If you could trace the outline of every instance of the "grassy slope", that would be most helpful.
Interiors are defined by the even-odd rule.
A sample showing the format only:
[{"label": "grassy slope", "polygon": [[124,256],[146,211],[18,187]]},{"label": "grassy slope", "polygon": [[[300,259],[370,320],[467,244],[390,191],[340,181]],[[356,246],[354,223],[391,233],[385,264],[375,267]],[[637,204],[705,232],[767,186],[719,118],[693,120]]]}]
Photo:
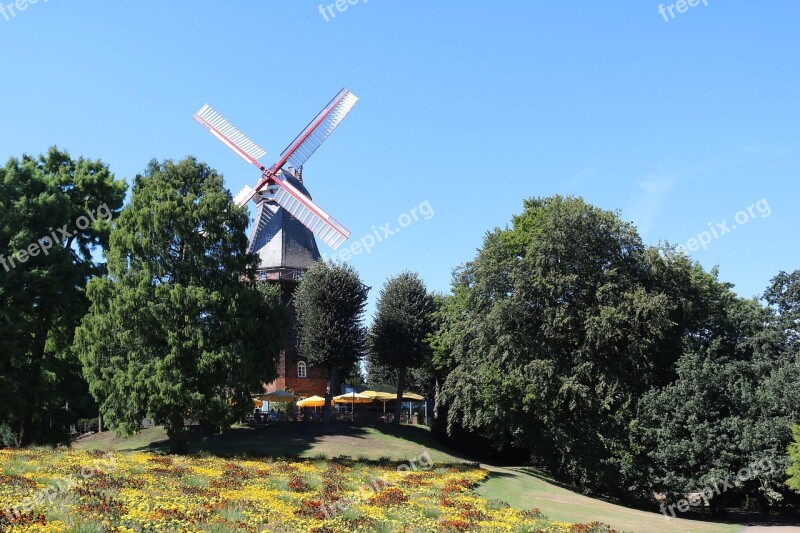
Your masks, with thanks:
[{"label": "grassy slope", "polygon": [[537,507],[550,518],[570,522],[584,522],[597,521],[608,524],[619,530],[640,533],[664,532],[685,533],[734,533],[742,530],[742,526],[679,519],[665,520],[662,514],[645,512],[616,505],[582,495],[554,485],[521,469],[495,467],[484,465],[491,473],[490,479],[476,490],[485,498],[505,500],[514,507],[526,509]]},{"label": "grassy slope", "polygon": [[[358,428],[334,426],[332,433],[324,433],[320,426],[281,424],[273,427],[257,429],[241,428],[235,429],[223,436],[193,436],[190,445],[190,452],[205,452],[222,455],[252,453],[277,456],[320,457],[334,457],[342,455],[371,460],[386,458],[395,461],[407,461],[415,458],[424,450],[428,450],[435,463],[458,462],[466,459],[436,442],[426,429],[411,427]],[[572,522],[600,521],[623,531],[649,533],[656,531],[667,533],[735,533],[741,530],[741,526],[710,523],[676,519],[666,521],[661,514],[638,511],[581,495],[559,487],[522,470],[482,465],[491,472],[491,478],[476,491],[484,497],[503,500],[515,507],[525,509],[537,507],[546,515],[554,519]],[[92,436],[75,444],[77,449],[166,451],[166,436],[162,428],[150,428],[129,439],[119,439],[111,432]]]}]

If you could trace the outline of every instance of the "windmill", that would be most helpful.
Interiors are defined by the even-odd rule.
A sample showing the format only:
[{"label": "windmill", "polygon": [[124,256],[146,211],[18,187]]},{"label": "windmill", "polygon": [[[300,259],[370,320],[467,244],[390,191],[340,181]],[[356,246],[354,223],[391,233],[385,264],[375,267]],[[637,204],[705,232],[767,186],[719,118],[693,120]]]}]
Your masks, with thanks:
[{"label": "windmill", "polygon": [[278,369],[278,380],[264,386],[267,392],[289,389],[301,396],[326,395],[327,371],[312,367],[300,353],[296,335],[293,293],[302,275],[320,256],[314,235],[335,250],[350,237],[350,231],[314,203],[302,180],[302,168],[305,163],[338,126],[357,103],[358,98],[346,89],[342,89],[292,142],[272,166],[266,167],[259,161],[267,152],[242,133],[209,105],[205,105],[195,114],[194,119],[243,159],[260,169],[260,178],[255,187],[245,187],[234,199],[234,203],[242,207],[254,199],[257,209],[249,244],[249,252],[258,254],[260,263],[256,279],[279,284],[281,291],[281,300],[288,312],[288,324],[284,332],[283,350]]},{"label": "windmill", "polygon": [[[234,197],[234,203],[242,207],[254,199],[259,209],[250,242],[251,251],[258,251],[258,244],[268,244],[275,233],[269,234],[267,226],[276,217],[295,219],[334,250],[350,237],[350,231],[317,205],[313,201],[302,183],[302,168],[305,163],[333,132],[356,104],[359,99],[345,88],[338,93],[281,154],[277,162],[270,167],[265,166],[259,161],[267,152],[242,133],[207,103],[195,114],[194,119],[243,159],[261,170],[261,177],[254,188],[246,186]],[[273,209],[261,209],[266,204],[271,204]]]}]

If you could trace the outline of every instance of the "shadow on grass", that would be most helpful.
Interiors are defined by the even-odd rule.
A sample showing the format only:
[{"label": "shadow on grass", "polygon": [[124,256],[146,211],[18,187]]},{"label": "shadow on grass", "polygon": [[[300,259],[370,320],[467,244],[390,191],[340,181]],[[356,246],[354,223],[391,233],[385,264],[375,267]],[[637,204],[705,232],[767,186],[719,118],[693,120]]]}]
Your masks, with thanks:
[{"label": "shadow on grass", "polygon": [[[189,454],[207,453],[217,456],[248,456],[292,458],[307,456],[320,458],[346,455],[365,460],[367,455],[375,456],[376,447],[384,443],[391,446],[392,437],[409,445],[417,446],[447,455],[468,463],[470,458],[461,456],[436,440],[427,428],[410,426],[393,426],[389,424],[367,427],[353,426],[345,424],[333,424],[328,428],[316,423],[280,423],[263,427],[235,427],[222,434],[192,428],[189,437]],[[165,454],[169,451],[168,441],[163,439],[133,449],[137,451],[148,451]],[[401,452],[403,457],[382,456],[380,462],[395,462],[411,459]],[[321,452],[316,455],[312,455],[317,450]],[[363,441],[363,446],[359,446],[359,441]]]},{"label": "shadow on grass", "polygon": [[[333,425],[327,430],[320,424],[281,423],[268,426],[248,427],[238,427],[232,428],[223,433],[216,433],[196,427],[189,429],[189,452],[193,454],[204,453],[221,456],[242,455],[254,455],[280,457],[296,457],[312,449],[321,438],[332,435],[346,436],[352,438],[366,438],[366,433],[363,428],[337,425]],[[167,454],[169,448],[167,440],[160,440],[134,450],[139,451],[150,451]]]}]

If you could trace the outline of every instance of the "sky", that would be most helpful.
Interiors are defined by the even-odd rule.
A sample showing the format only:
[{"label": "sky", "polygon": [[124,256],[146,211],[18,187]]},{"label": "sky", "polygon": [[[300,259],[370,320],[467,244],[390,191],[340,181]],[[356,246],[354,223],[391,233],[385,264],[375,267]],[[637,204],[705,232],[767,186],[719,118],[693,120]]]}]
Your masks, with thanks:
[{"label": "sky", "polygon": [[[404,270],[418,271],[431,290],[449,291],[453,268],[474,258],[487,231],[508,225],[526,198],[558,194],[578,196],[635,224],[647,245],[667,241],[685,246],[688,253],[707,268],[719,265],[721,277],[745,297],[760,295],[776,273],[800,268],[797,229],[800,225],[800,36],[797,32],[800,4],[794,1],[692,0],[697,6],[642,0],[607,2],[355,0],[333,4],[307,0],[171,1],[46,0],[9,7],[11,0],[0,0],[0,44],[3,78],[0,100],[0,158],[42,153],[54,144],[76,156],[101,159],[130,184],[151,159],[179,159],[192,154],[223,173],[232,193],[258,181],[258,170],[249,166],[192,121],[192,115],[207,101],[269,153],[263,160],[269,165],[341,87],[346,86],[362,99],[345,121],[305,166],[304,180],[316,202],[352,231],[352,244],[378,232],[383,241],[349,259],[371,290],[370,313],[384,280]],[[334,253],[319,243],[324,256]]]}]

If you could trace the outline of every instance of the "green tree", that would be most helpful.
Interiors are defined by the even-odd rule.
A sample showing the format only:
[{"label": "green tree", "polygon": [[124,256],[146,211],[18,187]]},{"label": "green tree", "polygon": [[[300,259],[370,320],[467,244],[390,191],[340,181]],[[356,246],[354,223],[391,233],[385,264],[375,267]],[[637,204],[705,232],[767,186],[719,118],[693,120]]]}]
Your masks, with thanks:
[{"label": "green tree", "polygon": [[775,327],[785,332],[786,336],[785,348],[795,353],[800,353],[800,269],[791,273],[781,272],[773,279],[769,288],[765,291],[764,298],[769,306],[775,311],[776,322]]},{"label": "green tree", "polygon": [[311,364],[327,370],[329,382],[323,414],[323,419],[326,426],[330,424],[331,399],[341,377],[356,365],[363,351],[365,332],[363,325],[363,315],[369,289],[361,281],[356,271],[350,266],[332,262],[318,261],[307,270],[294,295],[301,351]]},{"label": "green tree", "polygon": [[185,421],[189,419],[225,427],[252,407],[251,393],[276,377],[284,319],[275,287],[257,286],[251,281],[257,258],[247,252],[247,211],[231,205],[231,196],[218,173],[191,157],[182,161],[151,162],[144,175],[137,175],[130,204],[121,214],[110,239],[109,277],[92,280],[87,290],[92,305],[76,335],[75,349],[80,355],[91,392],[101,404],[106,420],[121,434],[136,432],[143,417],[166,426],[172,453],[186,452],[187,436]]},{"label": "green tree", "polygon": [[786,470],[789,477],[786,482],[787,486],[794,491],[800,493],[800,425],[793,424],[791,429],[792,431],[792,441],[788,447],[788,453],[791,463],[790,467]]},{"label": "green tree", "polygon": [[435,355],[441,369],[450,369],[442,389],[443,405],[447,412],[449,433],[463,427],[492,439],[498,449],[511,444],[528,450],[541,458],[555,475],[588,489],[601,488],[626,493],[620,485],[620,471],[633,467],[628,425],[635,417],[637,400],[653,386],[670,382],[691,307],[683,291],[692,268],[684,259],[644,247],[635,229],[613,213],[587,205],[582,199],[558,197],[526,200],[524,212],[514,217],[512,227],[488,233],[476,259],[455,273],[452,301],[446,303],[444,325],[435,337]]},{"label": "green tree", "polygon": [[65,152],[53,147],[44,156],[13,158],[0,171],[0,421],[18,430],[18,440],[24,444],[65,442],[68,437],[68,428],[80,415],[87,416],[92,407],[87,401],[86,385],[80,374],[80,363],[70,349],[75,328],[88,309],[85,291],[88,280],[105,272],[105,265],[97,259],[107,246],[112,220],[122,206],[126,189],[124,181],[118,180],[100,160],[73,159]]},{"label": "green tree", "polygon": [[778,274],[763,296],[769,305],[765,309],[757,301],[741,299],[734,293],[730,284],[719,282],[716,269],[709,274],[700,272],[691,281],[698,294],[703,320],[684,341],[685,353],[677,363],[677,378],[667,385],[650,391],[640,403],[633,439],[640,442],[648,458],[641,472],[647,479],[643,484],[650,492],[668,493],[674,500],[768,458],[775,468],[763,469],[757,476],[736,482],[732,488],[714,497],[708,506],[712,513],[721,514],[725,505],[748,503],[765,509],[785,501],[784,473],[791,462],[785,451],[791,440],[791,427],[800,417],[800,371],[797,348],[797,324],[798,292],[792,283],[796,275]]},{"label": "green tree", "polygon": [[445,436],[447,432],[447,421],[446,406],[442,392],[442,388],[447,377],[458,365],[458,361],[465,352],[458,346],[458,342],[471,337],[465,329],[471,326],[472,322],[467,319],[469,312],[466,300],[468,292],[464,287],[455,288],[453,295],[434,295],[435,312],[433,317],[435,328],[429,339],[432,350],[432,356],[425,367],[433,382],[433,388],[432,395],[434,399],[432,430],[441,436]]},{"label": "green tree", "polygon": [[[429,339],[434,330],[433,320],[434,300],[427,290],[423,282],[416,273],[405,272],[388,280],[381,291],[374,320],[368,336],[368,351],[370,359],[395,371],[397,378],[397,398],[403,398],[408,370],[420,367],[431,354]],[[393,424],[399,424],[402,402],[398,400],[395,404]]]}]

